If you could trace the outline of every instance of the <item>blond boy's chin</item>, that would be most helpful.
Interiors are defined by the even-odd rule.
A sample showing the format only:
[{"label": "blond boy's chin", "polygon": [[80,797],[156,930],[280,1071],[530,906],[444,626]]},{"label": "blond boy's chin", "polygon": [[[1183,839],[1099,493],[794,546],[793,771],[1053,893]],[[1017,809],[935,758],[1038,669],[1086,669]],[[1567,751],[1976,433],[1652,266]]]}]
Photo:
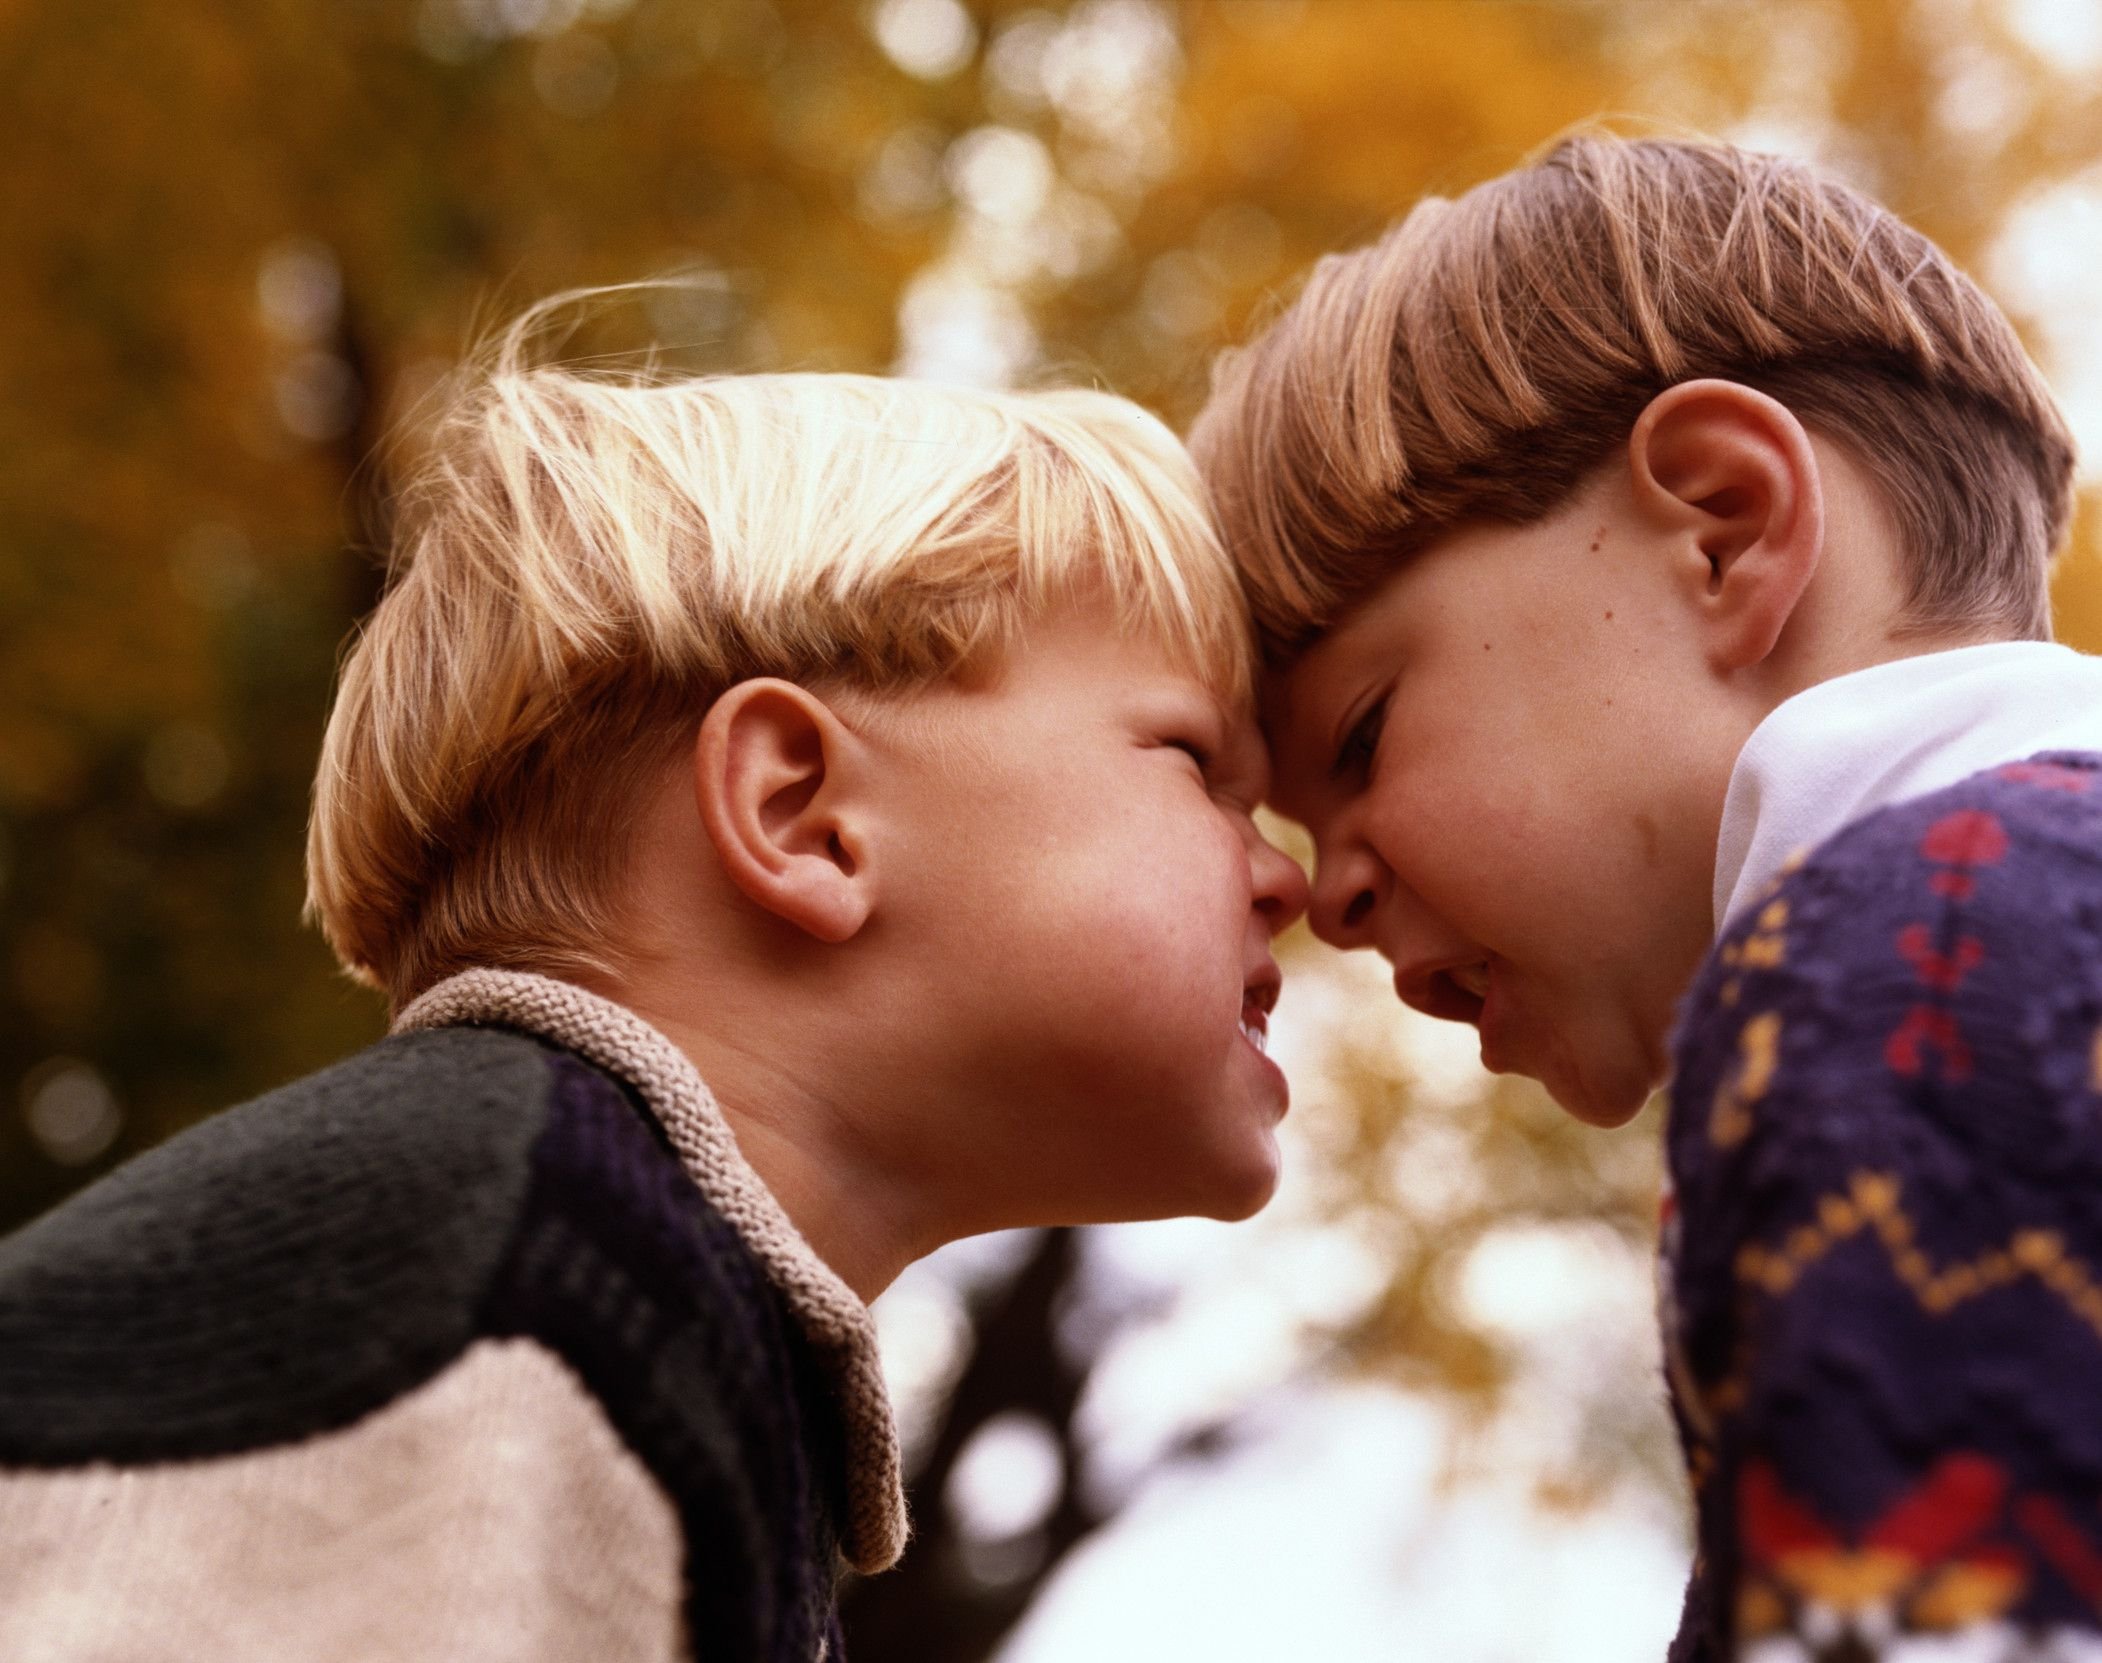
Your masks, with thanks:
[{"label": "blond boy's chin", "polygon": [[[1107,1224],[1195,1217],[1239,1223],[1261,1212],[1276,1197],[1284,1165],[1276,1130],[1284,1108],[1276,1093],[1274,1077],[1262,1079],[1252,1092],[1247,1077],[1231,1078],[1220,1096],[1205,1100],[1184,1099],[1181,1110],[1169,1113],[1166,1101],[1130,1104],[1134,1122],[1153,1121],[1152,1133],[1140,1133],[1126,1151],[1108,1157],[1100,1169],[1105,1180],[1098,1187],[1069,1189],[1063,1197],[1031,1196],[1022,1209],[1045,1208],[1038,1222]],[[1040,1178],[1059,1162],[1049,1154],[1037,1167]],[[1088,1180],[1081,1168],[1067,1168],[1083,1186]],[[1180,1115],[1180,1132],[1168,1130]]]},{"label": "blond boy's chin", "polygon": [[1272,1142],[1270,1159],[1259,1168],[1241,1175],[1239,1181],[1223,1188],[1221,1201],[1202,1215],[1225,1222],[1240,1222],[1252,1217],[1264,1209],[1274,1197],[1280,1180],[1281,1164]]},{"label": "blond boy's chin", "polygon": [[1261,1212],[1275,1196],[1281,1177],[1281,1157],[1274,1133],[1267,1129],[1242,1141],[1230,1152],[1221,1152],[1201,1196],[1165,1201],[1157,1216],[1169,1217],[1187,1214],[1228,1222],[1241,1222]]},{"label": "blond boy's chin", "polygon": [[1262,1211],[1276,1195],[1283,1169],[1276,1128],[1289,1109],[1289,1087],[1279,1067],[1245,1037],[1236,1039],[1230,1066],[1233,1101],[1223,1117],[1222,1134],[1206,1165],[1207,1182],[1203,1194],[1177,1205],[1171,1203],[1161,1216],[1187,1213],[1227,1222],[1243,1221]]}]

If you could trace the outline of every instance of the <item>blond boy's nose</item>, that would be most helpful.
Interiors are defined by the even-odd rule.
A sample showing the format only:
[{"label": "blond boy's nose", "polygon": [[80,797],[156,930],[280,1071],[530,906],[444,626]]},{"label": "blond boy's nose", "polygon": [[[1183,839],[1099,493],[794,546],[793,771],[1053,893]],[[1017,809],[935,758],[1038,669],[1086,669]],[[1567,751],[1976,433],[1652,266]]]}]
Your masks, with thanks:
[{"label": "blond boy's nose", "polygon": [[1310,893],[1308,879],[1299,862],[1265,838],[1258,836],[1255,857],[1255,908],[1265,918],[1273,935],[1282,933],[1307,912]]}]

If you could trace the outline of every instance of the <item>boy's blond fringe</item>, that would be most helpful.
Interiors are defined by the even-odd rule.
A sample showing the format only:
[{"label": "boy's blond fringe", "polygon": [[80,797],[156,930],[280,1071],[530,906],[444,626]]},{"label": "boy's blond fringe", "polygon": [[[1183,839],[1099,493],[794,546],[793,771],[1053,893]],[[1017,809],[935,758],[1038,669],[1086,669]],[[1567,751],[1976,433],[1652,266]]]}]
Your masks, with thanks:
[{"label": "boy's blond fringe", "polygon": [[1186,454],[1167,428],[1132,404],[1097,392],[995,393],[840,374],[678,378],[647,371],[589,372],[534,362],[555,326],[610,297],[593,290],[554,297],[519,317],[456,392],[402,510],[390,589],[348,653],[322,750],[307,851],[309,910],[348,969],[400,1004],[447,973],[478,964],[578,977],[608,968],[631,812],[646,781],[689,741],[711,701],[734,682],[763,674],[881,694],[985,664],[1046,608],[1096,597],[1230,701],[1246,697],[1254,658],[1246,611]]}]

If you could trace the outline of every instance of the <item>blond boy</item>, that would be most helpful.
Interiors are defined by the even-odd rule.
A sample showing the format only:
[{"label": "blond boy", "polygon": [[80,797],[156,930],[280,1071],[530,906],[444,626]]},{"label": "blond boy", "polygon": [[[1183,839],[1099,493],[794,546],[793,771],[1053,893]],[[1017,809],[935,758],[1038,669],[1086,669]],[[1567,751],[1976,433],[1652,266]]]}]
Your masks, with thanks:
[{"label": "blond boy", "polygon": [[1004,1226],[1255,1210],[1272,1188],[1285,1082],[1262,1048],[1278,980],[1269,941],[1303,909],[1304,877],[1252,825],[1266,770],[1248,704],[1251,647],[1244,607],[1182,450],[1151,417],[1096,393],[1002,396],[840,376],[654,381],[528,367],[531,318],[449,418],[409,505],[394,584],[347,659],[317,781],[309,863],[312,908],[347,967],[388,996],[395,1035],[335,1068],[204,1124],[0,1245],[0,1655],[139,1658],[836,1659],[836,1559],[880,1571],[905,1543],[895,1440],[865,1305],[909,1260],[954,1237]]},{"label": "blond boy", "polygon": [[1382,951],[1405,1003],[1479,1028],[1485,1064],[1538,1077],[1572,1114],[1616,1125],[1670,1076],[1666,1306],[1672,1389],[1697,1498],[1700,1557],[1674,1656],[1691,1659],[2098,1659],[2102,1646],[2102,664],[2050,643],[2046,575],[2068,519],[2073,448],[2049,394],[1999,310],[1930,243],[1883,209],[1804,166],[1724,146],[1581,137],[1455,201],[1427,201],[1375,247],[1327,261],[1263,338],[1227,362],[1193,440],[1265,635],[1277,802],[1316,834],[1312,927],[1331,943]]}]

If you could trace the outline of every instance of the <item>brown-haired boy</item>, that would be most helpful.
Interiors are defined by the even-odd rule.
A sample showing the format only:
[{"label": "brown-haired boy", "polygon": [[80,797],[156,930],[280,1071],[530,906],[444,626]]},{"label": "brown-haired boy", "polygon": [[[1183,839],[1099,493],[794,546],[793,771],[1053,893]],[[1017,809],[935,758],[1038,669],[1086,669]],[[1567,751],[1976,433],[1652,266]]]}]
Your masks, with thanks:
[{"label": "brown-haired boy", "polygon": [[1151,416],[1097,392],[1007,395],[834,375],[684,380],[569,373],[520,361],[532,317],[452,409],[406,515],[395,582],[349,655],[317,782],[309,865],[311,904],[347,966],[390,998],[395,1037],[156,1149],[0,1246],[0,1657],[110,1660],[838,1663],[838,1560],[882,1570],[904,1546],[897,1448],[865,1300],[943,1240],[1000,1226],[1255,1210],[1273,1188],[1286,1082],[1262,1049],[1278,981],[1269,940],[1303,910],[1306,878],[1252,824],[1265,781],[1245,606],[1182,448]]},{"label": "brown-haired boy", "polygon": [[2046,575],[2067,520],[2074,453],[2063,422],[2005,318],[1933,245],[1872,202],[1801,165],[1720,145],[1582,136],[1454,201],[1427,201],[1374,247],[1321,262],[1298,301],[1254,344],[1225,360],[1193,438],[1266,640],[1276,801],[1316,835],[1312,927],[1332,944],[1381,950],[1405,1003],[1478,1026],[1486,1065],[1537,1076],[1572,1114],[1612,1126],[1672,1077],[1666,1246],[1670,1380],[1698,1499],[1700,1556],[1675,1657],[2102,1659],[2102,665],[2049,642]]}]

